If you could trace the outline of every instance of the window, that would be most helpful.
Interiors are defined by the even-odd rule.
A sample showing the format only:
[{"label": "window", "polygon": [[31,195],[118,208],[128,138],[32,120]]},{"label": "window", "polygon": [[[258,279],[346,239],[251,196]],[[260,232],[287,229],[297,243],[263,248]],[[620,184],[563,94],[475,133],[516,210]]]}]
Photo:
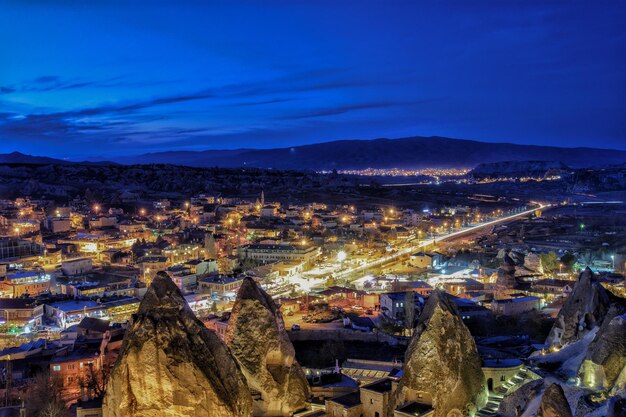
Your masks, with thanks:
[{"label": "window", "polygon": [[54,365],[53,367],[53,371],[57,371],[57,372],[61,370],[61,366],[58,365]]}]

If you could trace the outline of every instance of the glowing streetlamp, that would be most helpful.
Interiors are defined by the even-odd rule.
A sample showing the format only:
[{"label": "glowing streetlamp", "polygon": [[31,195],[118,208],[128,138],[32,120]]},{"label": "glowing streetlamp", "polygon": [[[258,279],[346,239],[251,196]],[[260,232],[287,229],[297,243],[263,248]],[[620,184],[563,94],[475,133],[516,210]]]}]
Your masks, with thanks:
[{"label": "glowing streetlamp", "polygon": [[337,258],[338,262],[343,263],[347,257],[347,253],[344,251],[342,250],[337,253]]},{"label": "glowing streetlamp", "polygon": [[612,263],[612,270],[615,271],[615,256],[613,255],[611,255]]},{"label": "glowing streetlamp", "polygon": [[98,214],[101,208],[102,207],[98,204],[94,204],[93,209],[96,214]]}]

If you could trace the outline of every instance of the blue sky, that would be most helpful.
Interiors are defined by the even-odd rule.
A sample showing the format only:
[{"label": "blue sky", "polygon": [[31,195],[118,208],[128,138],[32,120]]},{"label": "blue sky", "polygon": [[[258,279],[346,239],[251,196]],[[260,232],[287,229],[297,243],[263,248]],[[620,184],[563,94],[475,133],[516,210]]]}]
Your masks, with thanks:
[{"label": "blue sky", "polygon": [[565,146],[588,146],[626,149],[626,1],[603,1],[331,1],[189,1],[185,2],[20,0],[0,3],[0,152],[14,151],[65,158],[102,157],[169,150],[197,150],[247,147],[268,148],[335,140],[437,135],[481,140]]}]

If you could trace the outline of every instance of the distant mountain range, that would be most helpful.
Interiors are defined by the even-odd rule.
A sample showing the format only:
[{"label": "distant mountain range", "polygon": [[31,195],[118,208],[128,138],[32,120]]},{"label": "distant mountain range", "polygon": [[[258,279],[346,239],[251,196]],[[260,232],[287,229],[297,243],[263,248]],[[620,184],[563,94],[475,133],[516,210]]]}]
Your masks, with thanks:
[{"label": "distant mountain range", "polygon": [[[570,148],[502,143],[494,143],[439,137],[412,137],[399,139],[344,140],[308,145],[270,149],[251,149],[161,152],[115,158],[115,162],[122,164],[147,164],[160,163],[182,165],[197,167],[251,167],[298,170],[318,170],[378,168],[474,167],[480,164],[507,161],[557,161],[574,168],[618,164],[626,162],[626,151],[591,148]],[[55,163],[67,164],[71,162],[49,158],[29,156],[15,152],[11,154],[0,155],[0,163],[34,163],[38,164]]]},{"label": "distant mountain range", "polygon": [[6,154],[0,154],[0,163],[27,164],[61,164],[72,163],[63,160],[40,156],[36,156],[24,154],[19,152],[13,152]]}]

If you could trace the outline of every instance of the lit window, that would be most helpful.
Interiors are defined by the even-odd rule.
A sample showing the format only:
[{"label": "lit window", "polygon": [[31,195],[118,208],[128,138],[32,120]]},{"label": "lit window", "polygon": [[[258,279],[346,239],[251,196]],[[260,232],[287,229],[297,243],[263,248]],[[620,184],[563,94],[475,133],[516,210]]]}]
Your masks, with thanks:
[{"label": "lit window", "polygon": [[57,372],[61,370],[61,366],[58,365],[54,365],[53,367],[53,371],[57,371]]}]

